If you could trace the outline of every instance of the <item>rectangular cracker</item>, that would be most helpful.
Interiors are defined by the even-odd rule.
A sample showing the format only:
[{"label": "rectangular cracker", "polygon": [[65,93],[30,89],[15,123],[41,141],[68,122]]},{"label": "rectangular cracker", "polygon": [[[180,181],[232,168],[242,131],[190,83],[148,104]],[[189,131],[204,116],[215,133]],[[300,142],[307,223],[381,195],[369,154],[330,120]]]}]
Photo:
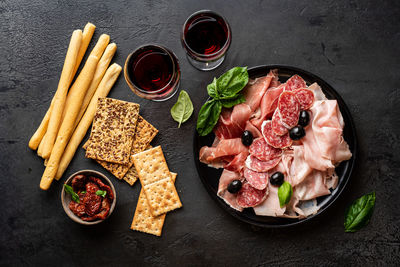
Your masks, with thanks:
[{"label": "rectangular cracker", "polygon": [[136,128],[137,120],[139,112],[139,105],[134,103],[108,98],[99,98],[97,108],[92,127],[90,138],[90,142],[86,149],[86,157],[99,160],[121,164],[129,164],[130,152],[134,139],[134,135]]},{"label": "rectangular cracker", "polygon": [[98,163],[110,172],[119,179],[123,178],[131,168],[133,164],[133,155],[140,152],[144,151],[157,134],[158,130],[141,116],[139,114],[137,121],[136,131],[135,131],[133,144],[131,148],[129,162],[127,165],[123,164],[119,164],[103,161],[97,160]]},{"label": "rectangular cracker", "polygon": [[[151,213],[149,204],[148,204],[146,196],[142,188],[141,189],[136,208],[134,216],[130,229],[147,233],[152,234],[157,236],[161,236],[163,225],[165,220],[166,214],[162,214],[158,216],[153,216]],[[173,182],[176,180],[177,174],[170,172]]]},{"label": "rectangular cracker", "polygon": [[166,162],[161,147],[157,145],[157,147],[144,151],[134,155],[134,164],[147,199],[153,216],[157,216],[167,212],[181,207],[182,205],[173,182]]},{"label": "rectangular cracker", "polygon": [[[127,172],[123,178],[129,185],[133,186],[134,183],[139,179],[135,166],[132,166]],[[152,146],[150,145],[148,145],[145,150],[152,148]]]}]

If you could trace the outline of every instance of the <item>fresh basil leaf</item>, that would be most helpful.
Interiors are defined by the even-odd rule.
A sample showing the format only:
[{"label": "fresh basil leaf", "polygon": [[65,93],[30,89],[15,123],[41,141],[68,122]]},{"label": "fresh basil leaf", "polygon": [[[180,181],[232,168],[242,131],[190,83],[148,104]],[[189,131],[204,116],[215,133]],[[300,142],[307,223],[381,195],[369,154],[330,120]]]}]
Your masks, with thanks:
[{"label": "fresh basil leaf", "polygon": [[177,128],[180,128],[181,123],[185,122],[189,119],[193,112],[193,105],[191,100],[187,92],[183,90],[181,90],[177,101],[172,107],[170,112],[173,119],[179,123]]},{"label": "fresh basil leaf", "polygon": [[82,194],[86,194],[86,191],[81,191]]},{"label": "fresh basil leaf", "polygon": [[80,201],[79,197],[74,191],[72,187],[66,184],[64,184],[64,190],[71,195],[72,200],[78,203],[80,203]]},{"label": "fresh basil leaf", "polygon": [[239,92],[247,85],[249,78],[247,70],[247,67],[234,67],[219,77],[216,82],[218,94],[221,96],[234,96]]},{"label": "fresh basil leaf", "polygon": [[99,196],[102,196],[104,198],[106,196],[107,192],[102,190],[97,190],[95,194]]},{"label": "fresh basil leaf", "polygon": [[219,99],[219,96],[217,88],[217,80],[214,76],[214,79],[212,83],[207,86],[207,91],[209,96],[215,99]]},{"label": "fresh basil leaf", "polygon": [[368,224],[373,213],[374,208],[375,204],[375,192],[370,192],[372,193],[367,194],[356,200],[346,209],[345,214],[345,220],[344,222],[345,232],[355,232],[359,230]]},{"label": "fresh basil leaf", "polygon": [[285,181],[279,188],[278,191],[278,195],[279,199],[280,207],[282,207],[290,202],[291,197],[293,193],[293,191],[292,187],[290,183]]},{"label": "fresh basil leaf", "polygon": [[208,134],[212,131],[214,127],[217,123],[222,109],[222,105],[220,101],[212,99],[208,101],[204,104],[200,110],[198,115],[197,124],[196,128],[200,136],[204,136]]},{"label": "fresh basil leaf", "polygon": [[222,99],[220,100],[224,108],[230,108],[238,104],[244,103],[246,100],[243,94],[237,94],[235,98],[227,99]]}]

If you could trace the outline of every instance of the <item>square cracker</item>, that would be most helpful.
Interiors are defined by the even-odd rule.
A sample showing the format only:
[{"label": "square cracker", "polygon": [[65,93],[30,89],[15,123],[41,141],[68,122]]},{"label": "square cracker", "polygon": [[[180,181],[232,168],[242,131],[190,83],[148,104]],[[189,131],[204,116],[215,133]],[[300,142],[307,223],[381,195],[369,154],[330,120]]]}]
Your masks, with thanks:
[{"label": "square cracker", "polygon": [[[139,179],[138,174],[136,170],[135,166],[132,166],[127,172],[123,178],[129,185],[133,186],[134,183]],[[148,145],[145,150],[152,148],[152,146],[150,145]]]},{"label": "square cracker", "polygon": [[134,140],[134,136],[139,112],[139,105],[134,103],[108,98],[99,98],[96,112],[92,126],[90,141],[86,149],[86,157],[99,160],[122,164],[128,164],[130,157],[130,151]]},{"label": "square cracker", "polygon": [[[141,116],[139,115],[137,120],[137,124],[136,129],[134,136],[134,140],[131,148],[129,162],[127,165],[123,164],[119,164],[103,161],[97,160],[98,163],[110,172],[119,179],[122,179],[132,167],[133,163],[133,155],[140,152],[144,151],[157,134],[158,130]],[[131,173],[128,177],[132,177]]]},{"label": "square cracker", "polygon": [[134,155],[134,164],[150,207],[152,215],[156,216],[181,207],[181,203],[175,187],[171,179],[171,175],[164,157],[161,147],[157,145],[157,147],[144,151]]},{"label": "square cracker", "polygon": [[[142,188],[141,189],[134,216],[131,226],[131,229],[151,234],[158,236],[161,236],[163,225],[165,220],[166,214],[162,214],[158,216],[152,216],[149,205],[145,194]],[[171,173],[172,180],[175,182],[177,174],[175,173]]]}]

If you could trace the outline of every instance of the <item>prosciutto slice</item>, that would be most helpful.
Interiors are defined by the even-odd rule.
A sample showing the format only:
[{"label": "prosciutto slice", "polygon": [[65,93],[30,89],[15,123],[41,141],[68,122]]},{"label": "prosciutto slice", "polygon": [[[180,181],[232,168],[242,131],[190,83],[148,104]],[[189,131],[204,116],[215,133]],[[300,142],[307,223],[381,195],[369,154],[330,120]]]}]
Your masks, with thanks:
[{"label": "prosciutto slice", "polygon": [[238,195],[229,193],[227,190],[228,185],[234,180],[244,180],[239,173],[230,171],[228,170],[224,170],[220,178],[219,183],[217,195],[222,199],[232,208],[236,210],[241,211],[244,209],[238,205],[236,200]]},{"label": "prosciutto slice", "polygon": [[251,120],[251,121],[256,127],[260,129],[262,123],[268,116],[273,114],[273,113],[277,107],[279,97],[282,92],[283,92],[284,88],[284,84],[283,84],[278,87],[274,88],[269,88],[265,93],[261,101],[260,107],[261,111],[259,116]]},{"label": "prosciutto slice", "polygon": [[247,86],[243,90],[244,95],[246,99],[246,104],[250,107],[252,111],[255,111],[260,105],[260,103],[265,93],[269,87],[271,83],[271,81],[275,79],[277,76],[277,71],[275,70],[271,70],[266,76],[258,78],[253,82]]},{"label": "prosciutto slice", "polygon": [[237,105],[231,110],[227,109],[223,109],[221,113],[220,117],[214,129],[215,135],[220,139],[229,139],[241,137],[242,134],[245,129],[247,121],[248,121],[252,113],[250,106],[245,103]]},{"label": "prosciutto slice", "polygon": [[205,146],[200,149],[199,158],[202,163],[209,164],[213,164],[214,162],[218,162],[225,157],[230,156],[235,156],[242,153],[248,154],[248,148],[243,145],[240,138],[233,139],[221,139],[215,147],[209,147]]}]

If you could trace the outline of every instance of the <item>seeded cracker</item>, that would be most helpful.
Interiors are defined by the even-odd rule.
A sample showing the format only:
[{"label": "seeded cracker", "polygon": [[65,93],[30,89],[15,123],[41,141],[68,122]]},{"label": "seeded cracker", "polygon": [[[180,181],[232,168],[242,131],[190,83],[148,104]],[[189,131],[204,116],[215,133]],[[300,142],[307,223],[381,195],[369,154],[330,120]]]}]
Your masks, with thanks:
[{"label": "seeded cracker", "polygon": [[[151,234],[158,236],[161,236],[161,234],[166,215],[167,214],[163,214],[158,216],[152,216],[150,209],[146,196],[142,188],[141,189],[134,216],[131,226],[131,229]],[[175,173],[171,173],[172,180],[175,181],[177,174]]]},{"label": "seeded cracker", "polygon": [[133,144],[130,153],[130,157],[128,165],[117,164],[104,161],[97,160],[97,162],[119,179],[122,179],[133,165],[133,155],[140,152],[144,151],[157,134],[158,130],[141,116],[139,114],[137,121],[136,131],[135,131]]},{"label": "seeded cracker", "polygon": [[175,187],[172,181],[170,173],[162,151],[161,146],[156,147],[134,155],[134,164],[147,199],[153,216],[156,216],[181,207],[181,203]]},{"label": "seeded cracker", "polygon": [[87,146],[86,157],[99,160],[122,164],[128,164],[130,157],[130,151],[134,140],[134,136],[140,105],[119,100],[108,98],[99,98],[98,105],[94,119],[91,132],[89,145]]},{"label": "seeded cracker", "polygon": [[[135,166],[132,166],[127,172],[123,178],[129,185],[133,186],[134,183],[139,179]],[[152,148],[152,146],[150,145],[148,145],[145,150]]]}]

